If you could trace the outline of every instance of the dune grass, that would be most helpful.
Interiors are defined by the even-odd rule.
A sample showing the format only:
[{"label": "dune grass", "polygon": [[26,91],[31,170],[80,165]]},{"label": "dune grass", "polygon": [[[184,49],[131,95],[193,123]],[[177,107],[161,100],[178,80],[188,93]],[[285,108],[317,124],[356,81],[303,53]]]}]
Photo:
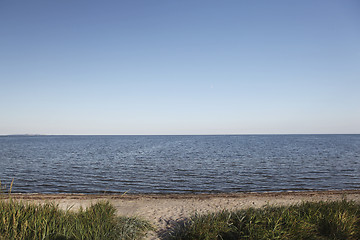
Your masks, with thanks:
[{"label": "dune grass", "polygon": [[77,212],[71,211],[63,211],[56,205],[52,203],[35,204],[24,203],[10,199],[8,200],[0,200],[0,240],[22,239],[27,240],[34,239],[64,240],[87,239],[95,240],[112,239],[140,239],[150,230],[154,228],[146,221],[135,218],[123,217],[119,217],[115,215],[115,208],[108,202],[99,202],[85,209],[81,209]]},{"label": "dune grass", "polygon": [[[184,221],[175,224],[164,237],[171,240],[213,240],[220,239],[224,240],[247,239],[251,240],[272,239],[309,239],[313,240],[338,239],[360,239],[360,204],[353,201],[344,200],[340,201],[324,202],[304,202],[299,204],[287,206],[266,206],[258,209],[252,208],[234,211],[225,210],[217,213],[197,214]],[[116,216],[114,207],[107,201],[99,202],[85,209],[81,207],[79,211],[61,210],[55,203],[35,204],[25,203],[11,199],[11,187],[8,198],[0,199],[0,240],[22,239],[27,240],[43,239],[54,240],[75,240],[80,239],[103,240],[122,239],[126,240],[141,239],[149,231],[155,230],[149,222],[136,218]]]},{"label": "dune grass", "polygon": [[170,235],[169,239],[176,239],[180,240],[191,239],[197,240],[230,239],[312,239],[360,239],[360,205],[354,202],[344,200],[333,202],[305,202],[300,204],[284,207],[267,206],[260,209],[250,209],[234,211],[224,211],[215,213],[199,215],[195,215],[185,222],[176,225]]}]

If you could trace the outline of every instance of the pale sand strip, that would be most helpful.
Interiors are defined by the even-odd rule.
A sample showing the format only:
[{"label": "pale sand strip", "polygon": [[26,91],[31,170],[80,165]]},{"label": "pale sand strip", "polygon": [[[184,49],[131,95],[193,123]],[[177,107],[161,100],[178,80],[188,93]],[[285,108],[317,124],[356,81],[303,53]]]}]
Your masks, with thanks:
[{"label": "pale sand strip", "polygon": [[[52,201],[58,204],[61,208],[66,209],[70,208],[76,210],[81,206],[86,207],[101,200],[109,200],[117,210],[117,214],[128,216],[137,216],[148,220],[154,224],[160,232],[164,231],[175,221],[181,220],[195,213],[202,213],[218,211],[225,209],[239,209],[251,207],[261,207],[267,204],[272,205],[286,205],[298,203],[304,201],[328,201],[345,199],[360,202],[360,190],[348,190],[346,191],[320,191],[298,192],[264,193],[247,193],[225,194],[145,194],[105,195],[67,194],[12,194],[12,198],[39,203],[46,201]],[[151,234],[147,239],[158,239],[155,234]]]}]

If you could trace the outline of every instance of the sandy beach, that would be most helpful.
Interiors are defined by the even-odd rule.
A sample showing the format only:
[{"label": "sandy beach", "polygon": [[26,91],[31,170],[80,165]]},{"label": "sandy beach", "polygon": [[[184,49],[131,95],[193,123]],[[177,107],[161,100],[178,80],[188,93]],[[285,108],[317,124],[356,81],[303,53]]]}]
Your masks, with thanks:
[{"label": "sandy beach", "polygon": [[[300,192],[258,193],[210,194],[131,194],[115,195],[103,194],[99,195],[91,194],[12,194],[12,198],[28,202],[40,203],[48,201],[56,202],[62,209],[69,209],[77,210],[80,206],[85,207],[102,200],[107,200],[111,202],[116,209],[118,215],[135,216],[148,220],[157,228],[157,232],[149,234],[148,239],[160,239],[158,236],[165,232],[174,222],[179,221],[188,217],[195,213],[200,213],[213,212],[228,209],[228,210],[252,207],[258,208],[268,204],[271,205],[286,205],[298,203],[304,201],[329,201],[345,199],[349,200],[360,201],[360,190],[345,190],[343,191],[312,191]],[[3,199],[8,196],[2,195]]]}]

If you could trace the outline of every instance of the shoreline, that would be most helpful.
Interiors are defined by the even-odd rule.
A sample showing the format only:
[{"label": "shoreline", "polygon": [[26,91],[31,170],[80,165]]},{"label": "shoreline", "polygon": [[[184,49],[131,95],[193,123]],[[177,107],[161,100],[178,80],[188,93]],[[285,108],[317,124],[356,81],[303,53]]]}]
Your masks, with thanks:
[{"label": "shoreline", "polygon": [[[149,221],[156,227],[157,231],[149,234],[146,239],[157,240],[161,234],[171,227],[175,223],[185,219],[196,213],[200,214],[225,210],[232,210],[250,208],[260,208],[267,205],[278,206],[283,206],[297,204],[306,201],[336,201],[345,199],[351,201],[360,202],[360,190],[330,190],[326,191],[267,192],[235,193],[199,194],[76,194],[62,193],[58,194],[18,193],[11,193],[10,198],[21,202],[39,204],[47,202],[53,202],[59,206],[62,210],[78,210],[80,207],[85,208],[99,201],[108,201],[115,207],[117,215],[133,217],[139,217]],[[9,194],[0,194],[0,199],[6,200],[9,199]]]},{"label": "shoreline", "polygon": [[[202,199],[216,198],[220,197],[229,198],[239,198],[253,196],[263,197],[267,197],[296,196],[312,196],[319,195],[317,196],[327,195],[325,196],[333,195],[360,194],[360,190],[352,189],[348,190],[314,190],[284,191],[254,192],[240,192],[218,193],[10,193],[11,197],[15,199],[20,199],[33,200],[44,199],[42,200],[51,199],[71,198],[78,199],[96,199],[100,198],[119,199],[135,199],[142,198],[165,199],[191,199],[195,198]],[[0,193],[0,199],[5,199],[9,197],[9,193]]]}]

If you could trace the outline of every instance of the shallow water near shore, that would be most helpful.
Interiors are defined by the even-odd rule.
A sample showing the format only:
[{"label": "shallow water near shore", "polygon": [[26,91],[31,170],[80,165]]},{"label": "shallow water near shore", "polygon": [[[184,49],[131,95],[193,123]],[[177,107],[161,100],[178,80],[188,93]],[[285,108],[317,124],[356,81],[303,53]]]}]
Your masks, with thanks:
[{"label": "shallow water near shore", "polygon": [[6,136],[0,137],[0,179],[3,185],[8,185],[14,177],[13,192],[28,193],[32,192],[43,193],[120,193],[124,192],[135,193],[190,193],[291,191],[345,189],[360,189],[360,135],[217,135],[215,136]]}]

